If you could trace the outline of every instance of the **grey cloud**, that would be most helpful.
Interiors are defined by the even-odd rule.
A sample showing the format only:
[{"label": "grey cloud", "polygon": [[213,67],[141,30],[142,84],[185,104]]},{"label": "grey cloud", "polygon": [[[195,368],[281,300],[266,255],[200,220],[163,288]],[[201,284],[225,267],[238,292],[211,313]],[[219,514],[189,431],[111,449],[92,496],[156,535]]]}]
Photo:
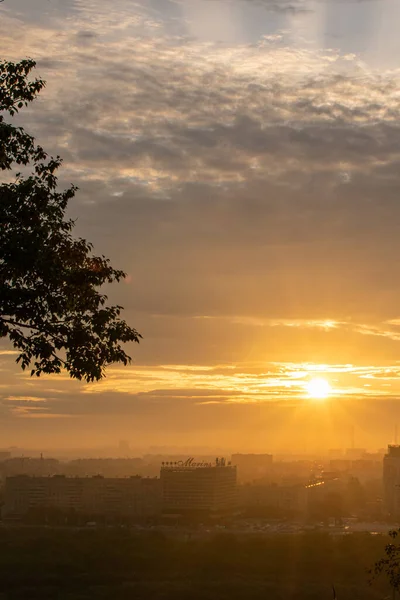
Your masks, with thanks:
[{"label": "grey cloud", "polygon": [[[280,13],[290,13],[307,12],[311,11],[310,5],[311,3],[304,0],[239,0],[239,4],[247,5],[245,4],[261,7],[269,11]],[[235,4],[230,0],[223,0],[223,3],[230,4]],[[215,1],[222,1],[220,0],[209,0],[210,2]]]},{"label": "grey cloud", "polygon": [[[63,151],[70,167],[113,169],[130,168],[146,181],[143,169],[152,169],[155,180],[163,174],[166,186],[176,189],[175,178],[180,182],[201,180],[218,183],[225,177],[228,181],[238,177],[250,183],[253,179],[286,181],[289,168],[300,180],[306,169],[311,174],[331,168],[334,177],[343,162],[350,171],[365,168],[365,161],[373,171],[378,156],[391,164],[399,153],[396,119],[400,112],[392,80],[341,76],[334,72],[330,61],[304,53],[304,61],[320,63],[324,76],[305,75],[302,79],[274,71],[269,74],[269,53],[276,54],[276,60],[293,61],[290,55],[263,48],[261,56],[265,62],[265,73],[258,71],[259,85],[254,87],[254,78],[222,63],[217,52],[212,69],[200,59],[201,48],[193,48],[198,54],[193,64],[184,60],[185,46],[194,53],[190,45],[182,39],[182,47],[156,42],[149,47],[148,40],[136,43],[129,63],[114,52],[100,58],[100,45],[76,56],[82,66],[87,59],[98,74],[91,85],[72,86],[69,90],[60,88],[50,113],[35,111],[33,128],[39,133],[45,126],[48,140],[56,145],[60,138],[67,138]],[[256,60],[256,55],[247,50],[247,60]],[[102,126],[106,114],[108,126]],[[167,63],[164,54],[172,58]]]},{"label": "grey cloud", "polygon": [[[361,177],[334,190],[325,189],[326,181],[310,190],[289,190],[264,181],[248,183],[244,189],[230,188],[226,191],[210,186],[189,186],[175,193],[172,200],[156,200],[134,188],[116,182],[116,188],[124,190],[123,197],[107,198],[96,186],[82,185],[81,200],[96,196],[97,204],[75,206],[73,214],[79,213],[78,232],[88,233],[99,248],[106,242],[109,250],[133,278],[132,286],[121,287],[120,292],[130,305],[127,295],[132,294],[138,309],[161,312],[187,309],[194,314],[209,314],[211,309],[251,315],[256,304],[263,305],[266,314],[276,306],[280,306],[284,316],[292,295],[297,302],[299,314],[304,310],[310,318],[315,310],[327,318],[340,309],[345,314],[357,314],[367,309],[363,303],[359,303],[360,294],[368,292],[372,313],[374,297],[379,301],[381,312],[393,317],[397,310],[397,284],[392,275],[398,249],[396,218],[396,185],[374,189],[373,177]],[[336,292],[340,286],[342,308],[337,307]],[[376,192],[385,197],[378,203],[373,202]],[[238,304],[247,301],[248,311]],[[125,239],[130,239],[129,250],[125,246]],[[160,264],[167,265],[165,270],[158,269]],[[318,296],[318,310],[315,303],[316,292]]]},{"label": "grey cloud", "polygon": [[15,16],[24,21],[31,24],[39,24],[52,27],[61,18],[75,15],[78,7],[79,0],[37,0],[33,3],[28,0],[12,0],[12,2],[6,0],[0,10],[5,12],[3,14]]}]

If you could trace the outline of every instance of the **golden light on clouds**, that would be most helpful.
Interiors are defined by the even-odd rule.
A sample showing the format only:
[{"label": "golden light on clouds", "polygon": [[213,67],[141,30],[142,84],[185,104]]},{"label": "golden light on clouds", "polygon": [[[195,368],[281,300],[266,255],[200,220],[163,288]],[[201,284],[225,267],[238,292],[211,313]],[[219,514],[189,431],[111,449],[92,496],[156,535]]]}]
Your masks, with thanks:
[{"label": "golden light on clouds", "polygon": [[[108,392],[114,392],[136,394],[141,393],[150,395],[161,390],[163,394],[189,396],[207,392],[223,403],[246,403],[295,400],[302,403],[306,398],[320,400],[334,396],[358,398],[368,396],[396,395],[400,393],[400,369],[399,365],[383,366],[362,366],[346,364],[288,363],[265,363],[256,362],[244,364],[214,365],[185,365],[135,366],[125,369],[110,368],[107,379],[96,384],[82,385],[82,393],[87,395]],[[388,382],[392,384],[392,388],[387,388]]]}]

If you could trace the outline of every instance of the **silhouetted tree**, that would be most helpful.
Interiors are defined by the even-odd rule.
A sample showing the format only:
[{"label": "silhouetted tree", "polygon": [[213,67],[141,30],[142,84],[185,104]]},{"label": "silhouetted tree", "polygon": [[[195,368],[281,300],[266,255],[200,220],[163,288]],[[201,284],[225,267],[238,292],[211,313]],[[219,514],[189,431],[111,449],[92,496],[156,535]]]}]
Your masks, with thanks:
[{"label": "silhouetted tree", "polygon": [[[390,543],[385,546],[385,556],[377,561],[369,572],[372,576],[370,582],[371,584],[375,578],[383,574],[386,578],[392,590],[394,600],[400,591],[400,544]],[[398,530],[393,530],[389,532],[389,536],[394,540],[400,535],[400,529]]]},{"label": "silhouetted tree", "polygon": [[58,192],[56,172],[62,162],[60,157],[52,158],[21,128],[4,121],[4,113],[12,116],[34,99],[46,84],[41,80],[28,81],[28,77],[35,64],[33,60],[24,60],[18,63],[0,62],[0,171],[9,171],[16,165],[24,167],[30,164],[32,172],[27,175],[19,173],[0,184],[0,337],[7,337],[19,352],[17,362],[24,369],[32,364],[31,376],[46,373],[59,373],[64,367],[73,378],[90,381],[102,379],[106,365],[116,362],[127,364],[131,360],[121,345],[126,342],[138,342],[141,335],[120,318],[121,306],[107,306],[107,297],[98,290],[103,284],[121,280],[126,275],[123,271],[112,268],[108,259],[92,255],[92,245],[83,239],[74,239],[71,234],[75,222],[64,217],[68,202],[78,189],[74,186]]}]

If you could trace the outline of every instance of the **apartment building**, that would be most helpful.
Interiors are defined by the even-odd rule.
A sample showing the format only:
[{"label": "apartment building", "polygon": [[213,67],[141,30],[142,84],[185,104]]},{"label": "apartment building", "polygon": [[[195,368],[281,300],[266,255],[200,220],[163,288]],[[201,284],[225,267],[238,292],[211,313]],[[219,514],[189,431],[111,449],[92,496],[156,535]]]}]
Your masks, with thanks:
[{"label": "apartment building", "polygon": [[138,476],[126,478],[105,478],[101,476],[87,477],[68,477],[61,475],[50,477],[34,477],[22,475],[5,478],[3,515],[8,516],[23,516],[33,509],[56,509],[63,512],[75,512],[87,515],[96,515],[130,517],[139,517],[154,516],[161,513],[161,484],[159,479],[153,478],[142,478]]},{"label": "apartment building", "polygon": [[168,513],[224,513],[231,512],[236,507],[236,496],[237,480],[236,467],[226,463],[222,457],[213,464],[206,462],[196,462],[192,459],[170,463],[166,463],[162,466],[160,476],[162,486],[163,506],[164,511]]}]

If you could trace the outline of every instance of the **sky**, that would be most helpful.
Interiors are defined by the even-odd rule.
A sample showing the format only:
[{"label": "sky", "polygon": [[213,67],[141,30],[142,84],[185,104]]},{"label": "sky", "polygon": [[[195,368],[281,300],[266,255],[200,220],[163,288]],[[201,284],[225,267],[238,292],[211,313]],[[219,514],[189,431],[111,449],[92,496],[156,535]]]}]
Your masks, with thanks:
[{"label": "sky", "polygon": [[[126,270],[127,280],[106,290],[111,301],[124,305],[124,318],[144,336],[141,344],[128,349],[134,358],[130,367],[111,366],[104,381],[85,385],[63,375],[31,379],[16,366],[12,348],[5,340],[0,347],[0,434],[3,444],[68,447],[115,443],[126,438],[133,445],[172,445],[221,447],[234,451],[313,451],[321,448],[349,446],[354,427],[356,444],[376,449],[391,443],[400,414],[400,287],[399,275],[400,224],[400,40],[397,29],[400,11],[397,0],[34,0],[6,0],[0,4],[1,58],[18,61],[29,56],[37,61],[36,74],[48,82],[38,100],[17,119],[49,152],[64,157],[59,186],[78,185],[79,191],[68,210],[77,221],[75,233],[93,242],[97,253],[109,256],[114,266]],[[316,376],[327,379],[333,391],[323,403],[309,398],[306,384]]]}]

